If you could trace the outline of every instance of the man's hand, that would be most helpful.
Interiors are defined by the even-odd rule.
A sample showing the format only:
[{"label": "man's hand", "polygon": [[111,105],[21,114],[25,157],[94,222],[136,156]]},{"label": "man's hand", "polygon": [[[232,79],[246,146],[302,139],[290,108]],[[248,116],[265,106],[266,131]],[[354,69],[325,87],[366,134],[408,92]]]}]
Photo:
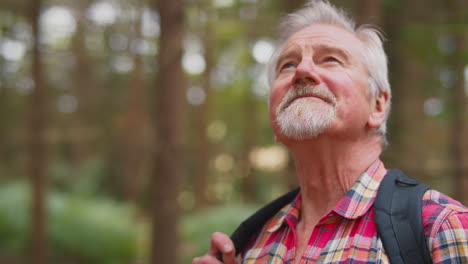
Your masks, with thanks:
[{"label": "man's hand", "polygon": [[[234,245],[230,238],[225,234],[218,232],[212,234],[210,242],[210,247],[206,255],[199,257],[193,259],[192,264],[236,264],[238,263],[235,257],[235,250]],[[218,252],[222,254],[223,263],[217,259]]]}]

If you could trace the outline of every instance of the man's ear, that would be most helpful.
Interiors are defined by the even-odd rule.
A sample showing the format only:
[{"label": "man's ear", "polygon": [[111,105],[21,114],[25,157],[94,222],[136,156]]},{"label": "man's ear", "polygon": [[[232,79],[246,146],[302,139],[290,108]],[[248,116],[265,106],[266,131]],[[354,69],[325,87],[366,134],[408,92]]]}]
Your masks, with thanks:
[{"label": "man's ear", "polygon": [[373,104],[373,108],[368,120],[368,126],[371,128],[377,128],[381,126],[385,120],[385,117],[387,110],[389,106],[389,97],[390,97],[388,92],[381,92],[374,100]]}]

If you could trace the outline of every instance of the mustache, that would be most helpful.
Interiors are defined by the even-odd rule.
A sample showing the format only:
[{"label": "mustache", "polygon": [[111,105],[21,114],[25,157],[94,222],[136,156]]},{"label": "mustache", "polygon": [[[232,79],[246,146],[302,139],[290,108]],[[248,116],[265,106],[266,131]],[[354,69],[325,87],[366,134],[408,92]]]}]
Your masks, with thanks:
[{"label": "mustache", "polygon": [[335,96],[330,91],[330,90],[322,86],[316,86],[308,84],[300,84],[295,86],[287,92],[282,101],[278,107],[277,112],[279,112],[285,109],[295,100],[302,97],[306,97],[311,96],[319,98],[323,100],[327,103],[333,105],[331,106],[336,106],[337,101]]}]

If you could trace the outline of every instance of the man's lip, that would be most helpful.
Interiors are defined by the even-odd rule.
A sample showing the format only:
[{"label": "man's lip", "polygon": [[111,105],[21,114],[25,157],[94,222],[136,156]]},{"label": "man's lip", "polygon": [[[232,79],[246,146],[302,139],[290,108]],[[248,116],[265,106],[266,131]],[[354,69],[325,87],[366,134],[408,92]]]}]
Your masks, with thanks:
[{"label": "man's lip", "polygon": [[312,97],[317,98],[327,103],[331,104],[332,102],[329,100],[320,96],[315,95],[311,94],[307,94],[309,95],[303,95],[295,97],[286,104],[286,105],[282,108],[285,109],[291,105],[295,100],[302,98]]}]

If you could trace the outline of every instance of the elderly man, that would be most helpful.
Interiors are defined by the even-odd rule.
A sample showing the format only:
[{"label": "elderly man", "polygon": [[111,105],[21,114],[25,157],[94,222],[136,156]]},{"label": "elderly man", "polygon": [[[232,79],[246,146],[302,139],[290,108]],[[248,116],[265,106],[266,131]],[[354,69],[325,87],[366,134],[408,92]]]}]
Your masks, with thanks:
[{"label": "elderly man", "polygon": [[[271,122],[277,141],[287,146],[293,155],[300,191],[293,200],[271,217],[249,240],[248,246],[236,257],[233,243],[227,235],[220,233],[213,233],[208,254],[194,259],[193,263],[346,263],[390,263],[387,251],[377,230],[374,206],[379,186],[387,172],[379,157],[385,144],[386,123],[390,106],[390,88],[387,75],[387,62],[379,32],[368,26],[355,27],[354,23],[342,12],[326,1],[313,1],[298,11],[287,16],[280,26],[280,45],[268,66],[271,88],[269,108]],[[468,210],[458,202],[434,190],[428,190],[421,199],[422,223],[428,251],[433,263],[468,263]],[[217,258],[218,253],[222,255],[222,262]]]}]

